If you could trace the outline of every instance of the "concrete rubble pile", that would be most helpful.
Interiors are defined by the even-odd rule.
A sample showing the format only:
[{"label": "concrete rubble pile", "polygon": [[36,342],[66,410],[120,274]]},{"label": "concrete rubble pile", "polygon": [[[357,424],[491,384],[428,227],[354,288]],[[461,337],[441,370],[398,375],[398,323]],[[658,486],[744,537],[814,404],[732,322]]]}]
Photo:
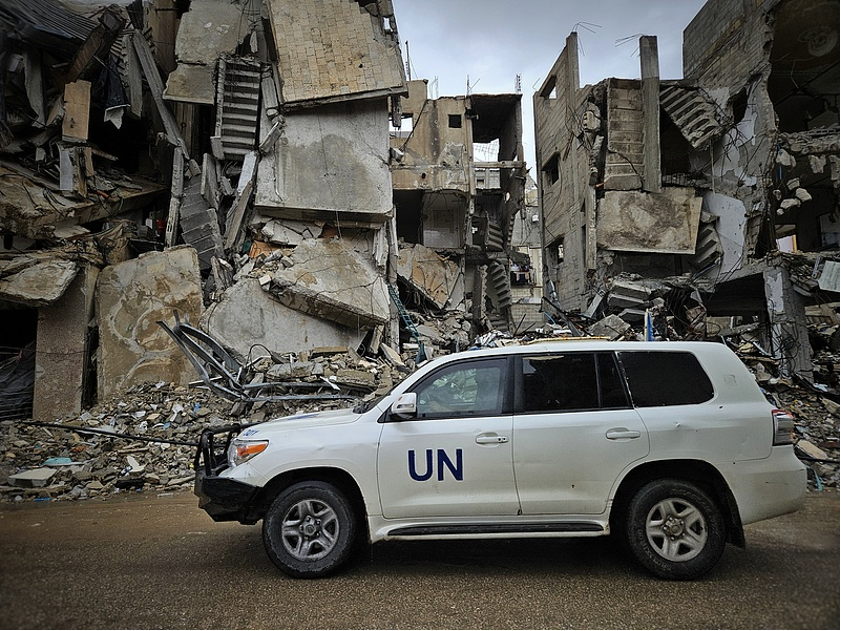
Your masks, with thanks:
[{"label": "concrete rubble pile", "polygon": [[[256,423],[287,414],[346,407],[386,392],[416,367],[418,347],[406,343],[402,355],[383,344],[381,358],[365,357],[350,349],[322,348],[307,352],[260,356],[251,361],[252,383],[283,383],[280,393],[293,395],[289,401],[259,401],[246,405],[221,398],[204,389],[162,383],[137,385],[81,414],[56,421],[61,427],[36,425],[18,421],[0,422],[0,477],[7,479],[0,492],[6,501],[89,498],[139,490],[162,493],[191,487],[196,439],[203,429],[235,423]],[[818,490],[839,484],[838,326],[821,323],[811,327],[823,346],[816,356],[826,368],[826,384],[781,375],[779,365],[746,333],[722,331],[705,339],[724,339],[753,373],[770,402],[792,413],[796,423],[796,453],[808,465],[810,487]],[[427,354],[444,354],[467,346],[467,337],[456,317],[436,318],[409,312]],[[471,342],[473,348],[570,337],[569,328],[548,327],[518,338],[500,330],[487,333]],[[614,334],[600,337],[644,340],[645,332],[614,315],[591,325],[584,335],[603,334],[608,327]],[[337,392],[347,394],[346,399],[325,401],[296,400],[294,393]],[[106,434],[84,434],[83,429],[100,430]]]},{"label": "concrete rubble pile", "polygon": [[345,407],[385,392],[405,376],[406,370],[398,356],[391,363],[363,358],[351,351],[333,348],[283,357],[277,362],[270,357],[259,358],[254,365],[255,377],[262,381],[288,384],[284,392],[294,392],[297,386],[323,385],[326,391],[334,390],[322,380],[328,381],[348,396],[344,399],[327,401],[259,401],[246,408],[203,389],[161,382],[136,385],[80,414],[43,424],[9,420],[0,422],[0,496],[6,501],[35,501],[84,499],[136,491],[164,493],[191,488],[194,477],[193,462],[198,437],[204,429],[238,423],[255,423],[288,414]]}]

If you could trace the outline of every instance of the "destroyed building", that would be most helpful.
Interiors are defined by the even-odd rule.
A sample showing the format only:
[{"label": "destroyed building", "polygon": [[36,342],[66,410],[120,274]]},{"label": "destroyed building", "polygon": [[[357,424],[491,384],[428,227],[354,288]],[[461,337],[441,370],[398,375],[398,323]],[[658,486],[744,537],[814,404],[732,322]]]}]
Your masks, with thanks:
[{"label": "destroyed building", "polygon": [[419,358],[466,347],[478,333],[514,325],[512,290],[529,259],[511,239],[515,221],[523,219],[526,182],[519,95],[472,95],[428,100],[425,81],[406,81],[393,8],[389,0],[134,0],[105,8],[77,7],[55,0],[5,0],[0,7],[0,265],[0,344],[5,403],[0,418],[52,418],[75,413],[138,382],[188,383],[196,377],[193,367],[160,326],[176,312],[210,336],[243,367],[266,355],[291,358],[314,349],[350,349],[400,362],[402,353]]},{"label": "destroyed building", "polygon": [[839,191],[838,146],[839,137],[838,2],[807,0],[766,0],[750,4],[734,0],[709,0],[683,33],[683,79],[660,79],[656,37],[639,38],[640,79],[608,78],[594,85],[579,85],[578,37],[574,31],[533,99],[544,249],[544,292],[556,297],[560,306],[590,321],[610,315],[623,326],[642,324],[647,312],[662,315],[657,334],[690,339],[739,333],[779,364],[782,375],[812,380],[814,367],[807,320],[821,309],[837,326],[838,296]]},{"label": "destroyed building", "polygon": [[[488,329],[510,329],[513,323],[511,281],[511,264],[527,264],[527,257],[518,255],[512,239],[514,224],[525,208],[526,171],[522,143],[521,94],[474,94],[428,99],[426,80],[409,81],[409,94],[401,99],[402,122],[391,134],[392,171],[397,237],[419,258],[426,249],[452,263],[455,284],[433,303],[438,307],[466,310],[471,314],[473,335]],[[418,290],[428,295],[436,279],[428,279]]]}]

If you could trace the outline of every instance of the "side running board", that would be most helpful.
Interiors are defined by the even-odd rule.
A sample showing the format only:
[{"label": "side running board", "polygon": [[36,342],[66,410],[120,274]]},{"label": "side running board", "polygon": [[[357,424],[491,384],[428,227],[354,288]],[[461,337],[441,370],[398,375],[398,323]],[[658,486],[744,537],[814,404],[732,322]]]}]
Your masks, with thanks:
[{"label": "side running board", "polygon": [[603,526],[597,523],[581,522],[558,522],[554,523],[493,524],[467,524],[411,526],[398,528],[388,531],[387,536],[431,536],[467,534],[516,534],[562,532],[604,532]]}]

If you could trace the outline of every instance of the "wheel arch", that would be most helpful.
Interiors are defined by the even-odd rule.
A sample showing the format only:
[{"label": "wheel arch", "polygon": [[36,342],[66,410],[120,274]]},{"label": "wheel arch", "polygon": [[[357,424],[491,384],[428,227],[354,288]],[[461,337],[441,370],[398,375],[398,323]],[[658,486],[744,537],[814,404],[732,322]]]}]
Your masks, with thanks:
[{"label": "wheel arch", "polygon": [[618,531],[632,498],[639,489],[650,482],[667,478],[683,480],[695,484],[709,494],[721,510],[727,531],[727,541],[740,548],[745,548],[745,538],[737,503],[733,494],[720,472],[710,463],[699,460],[683,460],[675,459],[642,463],[628,472],[622,480],[614,493],[610,513],[610,525],[612,530]]},{"label": "wheel arch", "polygon": [[311,481],[316,481],[328,483],[334,486],[346,496],[353,506],[356,519],[360,528],[367,528],[366,505],[360,486],[350,473],[338,467],[313,467],[292,470],[284,472],[274,477],[264,486],[259,491],[252,502],[249,512],[250,522],[254,523],[265,516],[267,510],[276,496],[284,490],[297,483]]}]

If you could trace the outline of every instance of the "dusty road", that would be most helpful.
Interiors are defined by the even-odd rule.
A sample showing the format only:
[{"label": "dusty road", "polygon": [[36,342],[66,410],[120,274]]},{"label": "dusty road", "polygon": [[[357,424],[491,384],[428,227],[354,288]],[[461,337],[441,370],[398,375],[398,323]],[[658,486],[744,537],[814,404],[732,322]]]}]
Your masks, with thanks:
[{"label": "dusty road", "polygon": [[318,581],[295,581],[277,572],[263,551],[259,527],[212,523],[188,493],[171,497],[135,496],[100,501],[0,507],[0,627],[5,628],[743,628],[839,628],[839,498],[835,491],[811,495],[804,511],[749,527],[747,551],[728,547],[721,564],[706,580],[690,583],[671,583],[654,579],[635,570],[607,539],[379,544],[340,576]]}]

